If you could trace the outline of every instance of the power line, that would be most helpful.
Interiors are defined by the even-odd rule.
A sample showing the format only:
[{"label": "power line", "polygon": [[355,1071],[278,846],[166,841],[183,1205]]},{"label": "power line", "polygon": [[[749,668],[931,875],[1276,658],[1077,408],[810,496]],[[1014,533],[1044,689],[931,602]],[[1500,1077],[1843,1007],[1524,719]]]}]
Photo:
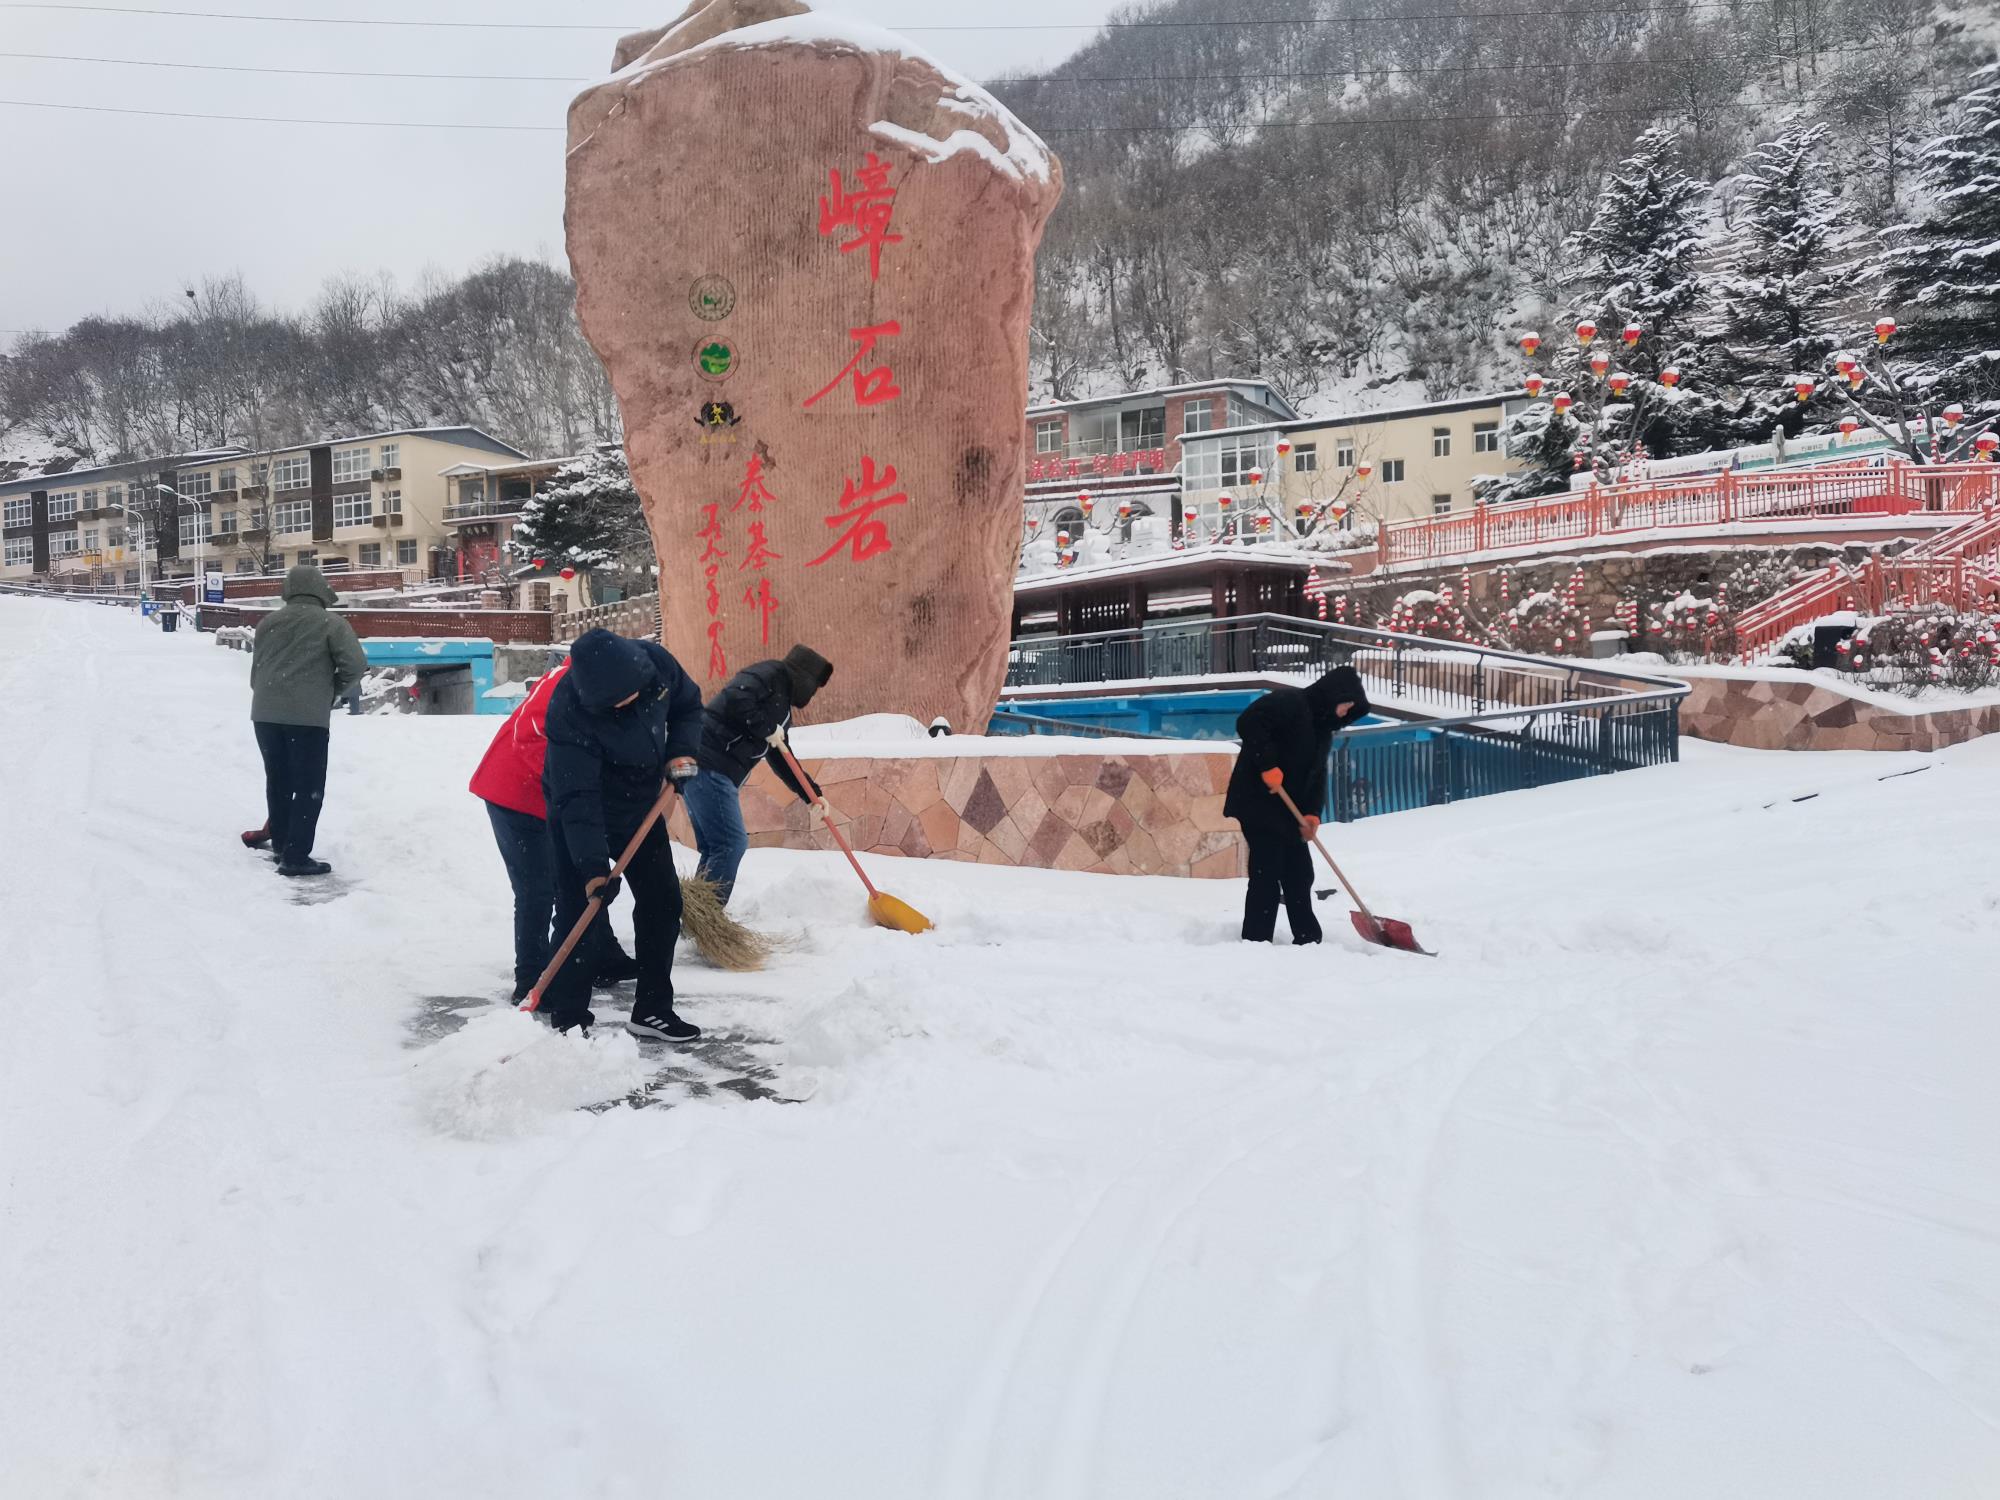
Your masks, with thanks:
[{"label": "power line", "polygon": [[[1007,23],[898,26],[886,29],[921,33],[1097,31],[1263,27],[1331,26],[1476,21],[1492,19],[1571,19],[1589,16],[1681,15],[1693,11],[1764,9],[1774,0],[1686,0],[1675,4],[1418,13],[1299,17],[1265,17],[1204,20],[1107,21],[1100,23]],[[493,21],[444,21],[408,18],[369,18],[175,10],[124,6],[59,4],[51,0],[0,0],[0,9],[39,10],[268,23],[462,30],[503,30],[549,32],[635,32],[650,29],[647,24],[497,22]]]}]

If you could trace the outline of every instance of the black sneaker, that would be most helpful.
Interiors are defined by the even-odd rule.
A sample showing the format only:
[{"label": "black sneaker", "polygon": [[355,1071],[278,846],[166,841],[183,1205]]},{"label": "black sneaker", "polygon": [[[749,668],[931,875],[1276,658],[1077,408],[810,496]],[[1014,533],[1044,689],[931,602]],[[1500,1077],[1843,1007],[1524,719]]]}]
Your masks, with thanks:
[{"label": "black sneaker", "polygon": [[332,869],[331,865],[324,861],[308,858],[301,860],[286,859],[277,865],[277,872],[282,876],[297,878],[329,875]]},{"label": "black sneaker", "polygon": [[679,1016],[670,1008],[660,1013],[635,1013],[627,1023],[627,1031],[644,1038],[681,1043],[697,1041],[702,1034],[699,1028]]},{"label": "black sneaker", "polygon": [[608,988],[637,979],[640,969],[635,958],[621,952],[616,957],[608,960],[600,966],[593,980],[593,988]]}]

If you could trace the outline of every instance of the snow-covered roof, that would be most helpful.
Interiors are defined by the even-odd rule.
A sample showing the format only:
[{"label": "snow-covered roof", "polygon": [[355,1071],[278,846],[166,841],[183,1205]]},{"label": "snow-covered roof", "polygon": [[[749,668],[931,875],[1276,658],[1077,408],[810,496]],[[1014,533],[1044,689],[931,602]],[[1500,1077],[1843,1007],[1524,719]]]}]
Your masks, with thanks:
[{"label": "snow-covered roof", "polygon": [[578,455],[544,459],[527,459],[513,463],[487,464],[459,462],[437,472],[442,477],[462,477],[474,475],[490,475],[553,469],[578,461]]},{"label": "snow-covered roof", "polygon": [[1118,404],[1133,400],[1186,394],[1205,391],[1258,391],[1285,411],[1296,412],[1296,408],[1271,382],[1257,378],[1229,377],[1119,392],[1109,395],[1030,405],[1026,410],[1029,417],[1051,413]]},{"label": "snow-covered roof", "polygon": [[865,21],[835,13],[810,11],[731,30],[679,50],[672,50],[676,31],[695,22],[694,13],[663,34],[649,51],[613,78],[632,79],[710,52],[759,47],[810,45],[840,47],[863,53],[897,54],[924,62],[941,75],[952,90],[937,101],[943,110],[997,125],[1006,145],[1002,149],[974,129],[958,129],[941,139],[886,121],[875,121],[869,128],[874,135],[935,162],[967,151],[986,160],[1004,175],[1019,180],[1050,181],[1054,174],[1053,157],[1044,143],[991,93],[904,37]]},{"label": "snow-covered roof", "polygon": [[1053,572],[1022,576],[1015,581],[1016,595],[1046,590],[1081,581],[1095,582],[1144,574],[1167,573],[1217,565],[1250,566],[1302,573],[1314,566],[1327,567],[1330,555],[1266,543],[1236,547],[1205,546],[1180,552],[1157,553],[1106,564],[1072,567]]},{"label": "snow-covered roof", "polygon": [[234,446],[142,458],[52,472],[44,470],[0,482],[0,489],[34,489],[55,482],[67,484],[94,476],[113,476],[137,471],[148,473],[167,467],[179,467],[224,461],[245,456],[248,451]]},{"label": "snow-covered roof", "polygon": [[1277,432],[1290,432],[1348,427],[1491,407],[1503,406],[1507,402],[1528,399],[1524,388],[1470,395],[1434,402],[1243,426],[1180,434],[1175,440],[1182,444],[1224,437]]}]

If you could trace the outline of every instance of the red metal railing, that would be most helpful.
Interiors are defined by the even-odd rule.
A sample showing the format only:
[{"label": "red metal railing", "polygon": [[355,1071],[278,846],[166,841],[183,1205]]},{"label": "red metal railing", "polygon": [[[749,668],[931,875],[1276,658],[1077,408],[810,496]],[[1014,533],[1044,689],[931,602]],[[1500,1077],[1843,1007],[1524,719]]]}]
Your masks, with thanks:
[{"label": "red metal railing", "polygon": [[1895,459],[1879,467],[1864,462],[1800,470],[1718,474],[1607,485],[1507,506],[1475,506],[1471,512],[1389,523],[1379,533],[1378,554],[1382,563],[1452,559],[1492,550],[1524,548],[1555,542],[1664,529],[1721,526],[1758,521],[1792,521],[1930,512],[1962,512],[2000,503],[2000,465],[1986,463],[1926,466]]}]

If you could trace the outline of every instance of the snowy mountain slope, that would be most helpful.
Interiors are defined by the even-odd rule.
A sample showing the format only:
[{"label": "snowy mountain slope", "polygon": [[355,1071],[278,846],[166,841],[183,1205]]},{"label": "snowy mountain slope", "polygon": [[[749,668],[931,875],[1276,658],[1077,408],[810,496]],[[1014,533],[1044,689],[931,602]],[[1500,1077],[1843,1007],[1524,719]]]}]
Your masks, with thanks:
[{"label": "snowy mountain slope", "polygon": [[479,806],[462,790],[490,721],[337,717],[323,850],[353,889],[308,907],[233,840],[258,814],[243,657],[89,606],[0,598],[0,915],[15,1005],[0,1063],[0,1137],[9,1143],[0,1262],[0,1494],[119,1496],[1278,1497],[1975,1496],[2000,1468],[2000,1236],[1990,971],[2000,912],[1984,876],[2000,821],[2000,747],[1920,758],[1768,756],[1691,745],[1687,764],[1337,829],[1364,893],[1443,950],[1436,961],[1357,946],[1247,952],[1231,940],[1240,888],[875,860],[877,878],[939,921],[924,940],[867,929],[847,871],[828,856],[751,854],[745,914],[811,931],[768,975],[681,971],[690,1016],[764,1037],[791,1105],[726,1098],[584,1114],[651,1070],[628,1038],[564,1043],[496,1011],[442,1042],[408,1045],[429,997],[498,993],[507,977],[506,887]]}]

